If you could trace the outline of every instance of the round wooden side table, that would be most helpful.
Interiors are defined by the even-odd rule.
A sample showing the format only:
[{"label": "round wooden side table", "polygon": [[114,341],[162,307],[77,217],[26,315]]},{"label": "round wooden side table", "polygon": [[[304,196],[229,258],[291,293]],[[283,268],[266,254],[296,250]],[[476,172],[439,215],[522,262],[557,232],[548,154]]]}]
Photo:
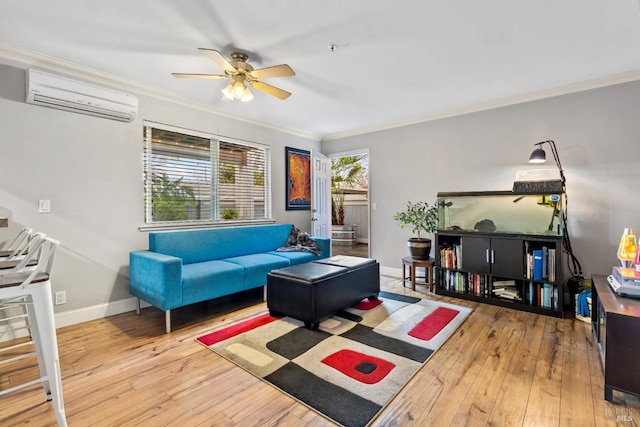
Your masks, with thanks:
[{"label": "round wooden side table", "polygon": [[[403,288],[407,280],[411,281],[412,289],[414,292],[416,288],[416,284],[421,285],[429,286],[429,291],[433,292],[434,283],[433,278],[433,271],[434,261],[432,258],[424,260],[415,259],[409,256],[402,258],[403,266]],[[425,276],[417,276],[416,272],[416,268],[425,268]],[[406,270],[409,266],[409,277],[406,276]],[[419,281],[416,279],[424,279],[424,281]]]}]

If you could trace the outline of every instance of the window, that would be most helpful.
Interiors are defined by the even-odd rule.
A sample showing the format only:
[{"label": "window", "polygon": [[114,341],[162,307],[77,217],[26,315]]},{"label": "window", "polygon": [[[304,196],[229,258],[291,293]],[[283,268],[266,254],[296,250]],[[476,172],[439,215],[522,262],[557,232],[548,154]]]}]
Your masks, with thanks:
[{"label": "window", "polygon": [[263,145],[217,137],[194,131],[170,127],[164,125],[145,123],[143,159],[144,163],[145,205],[145,222],[149,225],[184,225],[227,221],[262,222],[271,218],[270,167],[270,149]]}]

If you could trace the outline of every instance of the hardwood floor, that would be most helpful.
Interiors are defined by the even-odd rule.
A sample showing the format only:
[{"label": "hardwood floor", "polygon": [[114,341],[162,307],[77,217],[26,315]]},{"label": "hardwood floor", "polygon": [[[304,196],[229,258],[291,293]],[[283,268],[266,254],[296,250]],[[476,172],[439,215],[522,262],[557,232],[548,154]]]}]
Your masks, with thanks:
[{"label": "hardwood floor", "polygon": [[352,246],[348,245],[344,245],[332,244],[332,255],[346,255],[362,257],[368,257],[369,249],[368,244],[364,243],[358,243]]},{"label": "hardwood floor", "polygon": [[[213,329],[239,321],[265,309],[262,290],[173,311],[174,333],[164,334],[164,314],[155,308],[144,309],[141,317],[132,312],[59,329],[58,334],[66,413],[69,426],[333,426],[331,422],[195,342],[196,337]],[[374,422],[374,426],[456,426],[460,425],[523,426],[576,426],[637,425],[640,418],[640,399],[615,391],[613,405],[604,401],[602,375],[589,325],[571,318],[559,319],[429,294],[422,286],[415,292],[403,287],[399,279],[382,276],[383,290],[446,301],[475,308],[473,313],[448,341],[442,346]],[[0,425],[55,426],[51,403],[46,402],[41,385],[0,397]],[[0,388],[5,389],[38,375],[35,360],[31,358],[3,366],[0,376]]]}]

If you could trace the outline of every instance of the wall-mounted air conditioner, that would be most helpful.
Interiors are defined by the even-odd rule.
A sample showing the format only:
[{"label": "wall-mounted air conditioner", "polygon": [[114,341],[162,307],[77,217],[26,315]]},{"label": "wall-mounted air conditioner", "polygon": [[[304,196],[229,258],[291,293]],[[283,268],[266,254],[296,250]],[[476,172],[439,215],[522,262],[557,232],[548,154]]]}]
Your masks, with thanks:
[{"label": "wall-mounted air conditioner", "polygon": [[100,117],[121,121],[131,122],[136,118],[138,107],[138,100],[135,96],[103,87],[48,73],[38,70],[28,69],[26,79],[27,93],[26,102],[32,104],[70,111]]}]

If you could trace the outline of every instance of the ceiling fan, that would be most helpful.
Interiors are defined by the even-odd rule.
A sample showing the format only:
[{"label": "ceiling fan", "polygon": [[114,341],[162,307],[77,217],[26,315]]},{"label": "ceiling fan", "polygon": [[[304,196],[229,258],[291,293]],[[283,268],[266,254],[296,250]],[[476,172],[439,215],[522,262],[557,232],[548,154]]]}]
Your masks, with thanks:
[{"label": "ceiling fan", "polygon": [[265,83],[259,80],[265,78],[294,76],[295,72],[286,64],[278,65],[255,70],[247,61],[249,56],[241,52],[232,52],[230,62],[219,52],[213,49],[199,48],[197,49],[208,57],[224,70],[224,74],[206,74],[172,73],[173,77],[182,78],[221,79],[228,79],[233,81],[222,90],[224,97],[231,100],[235,99],[239,99],[243,102],[250,101],[254,97],[249,90],[247,85],[283,100],[289,97],[291,93]]}]

